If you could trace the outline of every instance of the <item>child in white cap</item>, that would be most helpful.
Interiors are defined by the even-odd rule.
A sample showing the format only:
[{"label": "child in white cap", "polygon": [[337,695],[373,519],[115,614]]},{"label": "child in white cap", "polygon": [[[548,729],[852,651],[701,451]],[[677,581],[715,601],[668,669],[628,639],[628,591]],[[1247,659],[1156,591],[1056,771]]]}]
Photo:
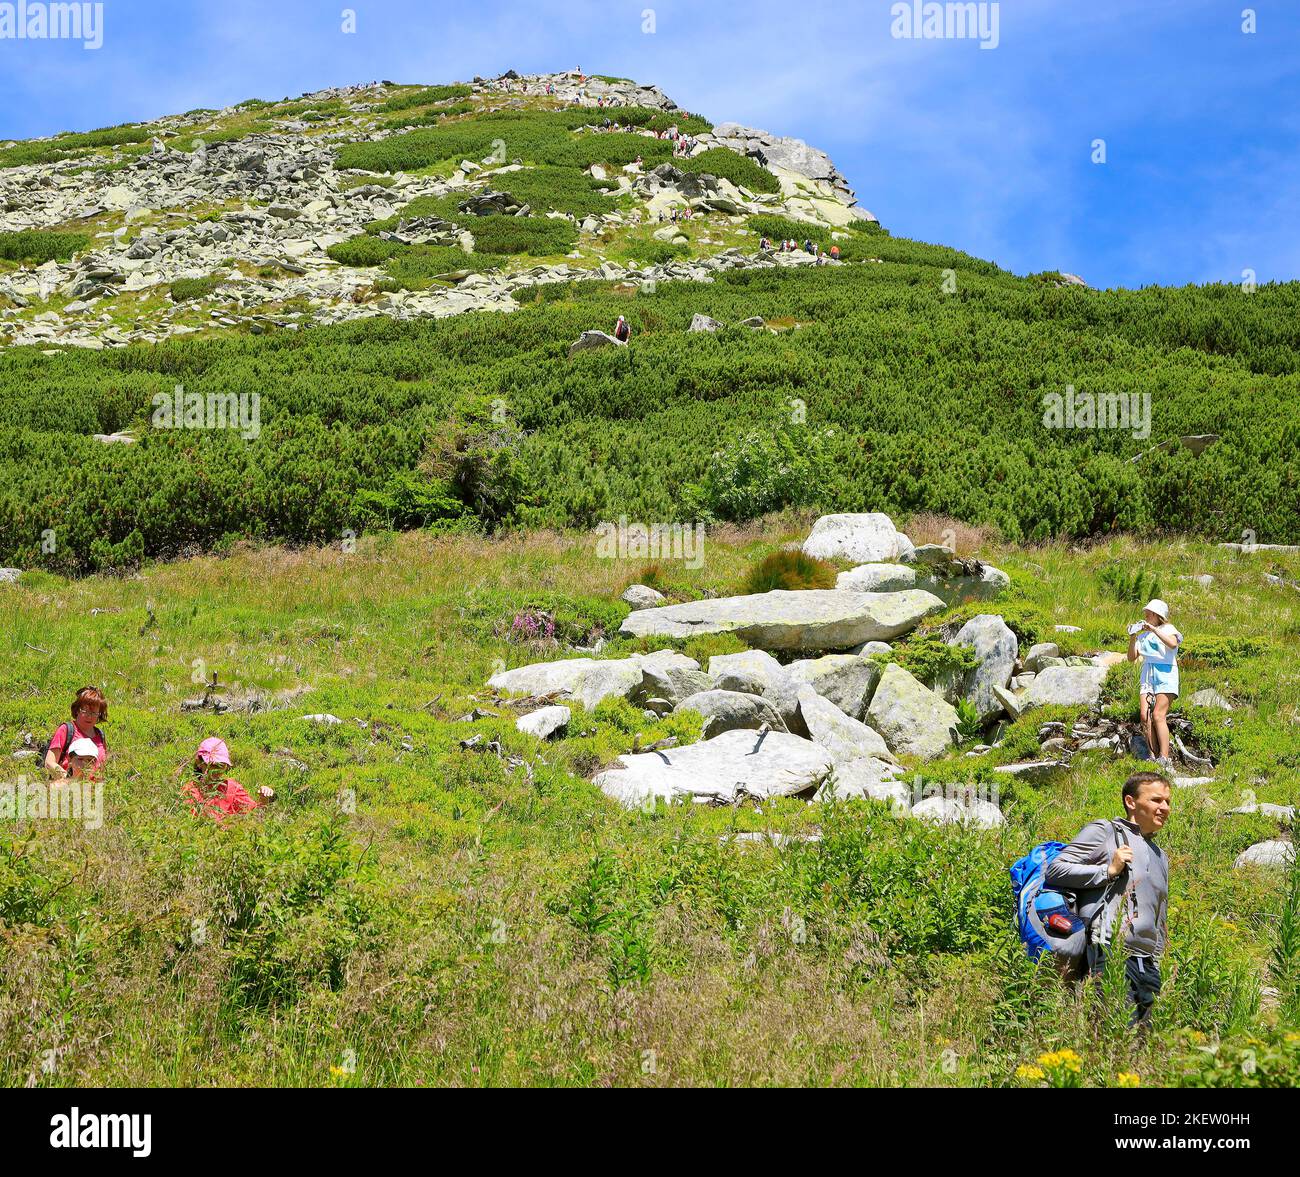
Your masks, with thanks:
[{"label": "child in white cap", "polygon": [[1172,703],[1179,693],[1179,677],[1177,663],[1177,651],[1182,639],[1181,633],[1169,623],[1169,606],[1162,599],[1153,599],[1144,607],[1144,620],[1129,627],[1128,661],[1142,660],[1139,684],[1141,722],[1149,751],[1165,769],[1171,768],[1167,716]]},{"label": "child in white cap", "polygon": [[67,754],[67,779],[77,780],[84,779],[93,779],[98,770],[100,749],[93,740],[85,737],[80,737],[72,741]]}]

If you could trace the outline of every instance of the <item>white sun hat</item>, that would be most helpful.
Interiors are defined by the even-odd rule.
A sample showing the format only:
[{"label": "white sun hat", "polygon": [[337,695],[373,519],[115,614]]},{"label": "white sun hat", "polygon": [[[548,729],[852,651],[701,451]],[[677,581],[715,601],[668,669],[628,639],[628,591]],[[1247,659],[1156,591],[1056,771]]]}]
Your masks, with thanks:
[{"label": "white sun hat", "polygon": [[79,757],[98,758],[99,752],[97,745],[89,738],[82,737],[73,741],[68,751],[68,755],[72,757]]},{"label": "white sun hat", "polygon": [[1169,605],[1164,601],[1157,598],[1148,602],[1143,611],[1154,612],[1164,620],[1168,622],[1169,616]]}]

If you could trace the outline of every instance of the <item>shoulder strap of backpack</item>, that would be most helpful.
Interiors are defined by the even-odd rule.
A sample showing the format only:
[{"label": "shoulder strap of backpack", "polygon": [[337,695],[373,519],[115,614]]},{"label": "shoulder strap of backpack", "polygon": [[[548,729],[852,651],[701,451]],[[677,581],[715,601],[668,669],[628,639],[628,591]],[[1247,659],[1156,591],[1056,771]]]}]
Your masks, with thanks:
[{"label": "shoulder strap of backpack", "polygon": [[66,734],[64,744],[60,751],[58,764],[62,767],[70,760],[70,755],[69,751],[72,743],[75,737],[75,727],[73,723],[66,722],[61,725],[61,729],[66,729]]},{"label": "shoulder strap of backpack", "polygon": [[[1107,881],[1101,899],[1096,908],[1086,923],[1086,942],[1091,944],[1093,925],[1105,910],[1118,886],[1122,884],[1124,878],[1128,871],[1127,867],[1120,874]],[[1127,833],[1118,821],[1112,819],[1111,826],[1115,841],[1115,849],[1128,844]]]}]

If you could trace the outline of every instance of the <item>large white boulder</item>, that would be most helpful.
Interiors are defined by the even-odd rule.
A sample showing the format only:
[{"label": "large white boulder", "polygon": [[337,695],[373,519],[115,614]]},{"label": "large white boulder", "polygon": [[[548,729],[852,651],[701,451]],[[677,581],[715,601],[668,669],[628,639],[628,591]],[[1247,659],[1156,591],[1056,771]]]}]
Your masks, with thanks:
[{"label": "large white boulder", "polygon": [[929,759],[942,755],[952,746],[958,719],[957,711],[939,695],[928,688],[901,666],[891,663],[886,666],[867,711],[867,720],[884,738],[892,752]]},{"label": "large white boulder", "polygon": [[1005,824],[1005,818],[998,806],[990,801],[978,799],[965,803],[958,799],[939,796],[933,796],[924,799],[912,807],[911,817],[937,824],[956,824],[969,825],[981,828],[995,828]]},{"label": "large white boulder", "polygon": [[605,793],[628,807],[636,807],[653,798],[733,802],[740,792],[754,797],[791,796],[819,787],[833,769],[830,755],[816,744],[787,733],[734,730],[691,745],[649,753],[620,755],[617,765],[598,774],[593,782]]},{"label": "large white boulder", "polygon": [[544,695],[560,692],[570,692],[590,667],[596,664],[592,658],[577,658],[529,665],[498,672],[489,678],[488,685],[496,691],[509,694]]},{"label": "large white boulder", "polygon": [[623,622],[619,632],[633,636],[691,637],[696,635],[732,632],[751,646],[766,650],[807,651],[842,651],[868,641],[891,639],[911,631],[922,619],[945,608],[942,601],[932,594],[917,590],[888,593],[862,593],[828,589],[824,590],[779,590],[742,596],[697,601],[632,612]]},{"label": "large white boulder", "polygon": [[806,556],[825,559],[847,559],[859,564],[896,560],[899,554],[898,532],[888,515],[881,513],[823,515],[816,522],[802,549]]},{"label": "large white boulder", "polygon": [[661,650],[650,654],[634,654],[627,658],[602,660],[582,658],[539,663],[498,672],[488,679],[488,686],[501,693],[536,695],[562,694],[574,699],[590,710],[609,697],[627,698],[641,690],[648,671],[659,676],[671,676],[681,672],[699,671],[698,663],[677,651]]}]

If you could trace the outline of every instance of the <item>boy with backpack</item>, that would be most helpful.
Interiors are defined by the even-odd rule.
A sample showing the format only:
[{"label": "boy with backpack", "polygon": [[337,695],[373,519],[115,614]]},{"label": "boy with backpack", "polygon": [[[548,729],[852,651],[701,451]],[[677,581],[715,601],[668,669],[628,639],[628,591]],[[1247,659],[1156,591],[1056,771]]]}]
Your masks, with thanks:
[{"label": "boy with backpack", "polygon": [[1120,793],[1126,816],[1115,820],[1102,819],[1089,823],[1068,846],[1053,842],[1043,844],[1011,867],[1013,889],[1016,893],[1018,929],[1032,958],[1048,950],[1065,976],[1101,975],[1110,945],[1117,940],[1124,950],[1128,1000],[1133,1007],[1132,1026],[1145,1027],[1161,987],[1160,961],[1167,941],[1168,861],[1154,840],[1170,814],[1170,784],[1160,773],[1139,772],[1126,779]]}]

